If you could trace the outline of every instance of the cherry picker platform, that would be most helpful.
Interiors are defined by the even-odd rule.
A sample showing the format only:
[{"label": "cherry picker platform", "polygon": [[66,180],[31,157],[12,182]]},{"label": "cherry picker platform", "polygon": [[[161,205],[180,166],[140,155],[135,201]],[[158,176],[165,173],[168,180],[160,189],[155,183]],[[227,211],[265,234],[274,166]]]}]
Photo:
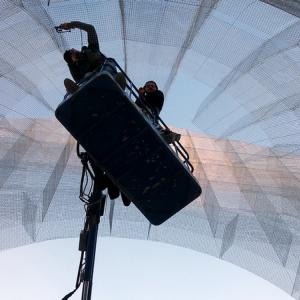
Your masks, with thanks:
[{"label": "cherry picker platform", "polygon": [[[120,190],[124,195],[134,203],[151,224],[160,225],[195,199],[201,194],[201,187],[193,175],[193,167],[189,161],[189,155],[180,142],[176,141],[170,144],[166,142],[149,117],[151,111],[146,107],[148,116],[137,107],[134,102],[139,96],[137,89],[115,60],[110,59],[110,61],[126,79],[126,87],[124,91],[109,72],[97,71],[84,82],[75,93],[70,95],[57,107],[55,114],[57,118],[85,150],[98,166]],[[158,121],[162,128],[167,128],[166,124],[159,117]]]},{"label": "cherry picker platform", "polygon": [[[106,198],[102,191],[102,184],[103,174],[108,177],[111,182],[120,189],[121,194],[132,201],[148,220],[151,224],[160,225],[195,199],[201,194],[201,188],[197,181],[192,174],[194,169],[190,162],[188,154],[177,138],[167,142],[161,132],[170,132],[166,124],[145,105],[140,110],[134,102],[140,97],[137,89],[115,60],[108,59],[107,64],[113,70],[112,74],[102,68],[89,75],[80,85],[77,91],[66,96],[64,100],[57,108],[55,112],[56,117],[77,141],[77,154],[83,165],[82,175],[80,187],[80,199],[85,203],[86,217],[84,227],[80,234],[79,247],[81,254],[75,289],[66,295],[63,300],[69,299],[83,282],[82,295],[82,300],[91,300],[98,228],[101,216],[103,215]],[[126,86],[121,86],[114,80],[117,70],[126,80]],[[84,179],[90,177],[92,181],[90,192],[86,193],[87,184]],[[84,148],[85,152],[80,152],[80,146]]]}]

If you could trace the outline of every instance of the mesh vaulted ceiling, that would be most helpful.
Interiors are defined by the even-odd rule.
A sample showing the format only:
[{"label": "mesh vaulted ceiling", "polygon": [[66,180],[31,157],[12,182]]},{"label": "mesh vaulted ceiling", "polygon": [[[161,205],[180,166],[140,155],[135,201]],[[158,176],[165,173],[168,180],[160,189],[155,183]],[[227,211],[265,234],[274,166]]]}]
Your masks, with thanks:
[{"label": "mesh vaulted ceiling", "polygon": [[300,118],[300,6],[298,1],[218,0],[189,1],[129,0],[110,1],[40,0],[0,0],[0,249],[6,249],[44,240],[77,236],[82,225],[84,212],[78,196],[81,167],[74,150],[74,141],[54,118],[54,111],[64,95],[63,79],[70,76],[62,56],[64,50],[72,47],[79,48],[86,43],[86,36],[78,30],[59,35],[53,28],[60,23],[77,20],[93,24],[97,30],[102,51],[107,55],[116,58],[135,83],[140,84],[149,79],[156,79],[166,96],[165,116],[172,111],[173,94],[186,88],[182,76],[197,84],[175,109],[180,112],[191,105],[197,108],[186,116],[198,131],[187,128],[180,129],[183,136],[182,141],[188,150],[195,168],[195,174],[203,188],[202,196],[160,227],[150,226],[133,205],[125,209],[119,200],[108,202],[100,230],[101,234],[141,239],[157,240],[187,247],[216,256],[245,268],[272,282],[296,298],[300,297]]}]

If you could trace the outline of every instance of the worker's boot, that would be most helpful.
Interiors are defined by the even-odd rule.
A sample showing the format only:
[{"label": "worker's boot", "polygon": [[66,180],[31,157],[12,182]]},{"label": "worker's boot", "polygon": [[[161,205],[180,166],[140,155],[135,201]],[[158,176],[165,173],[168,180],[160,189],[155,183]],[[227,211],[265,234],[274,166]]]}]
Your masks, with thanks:
[{"label": "worker's boot", "polygon": [[179,142],[179,141],[181,137],[181,135],[177,133],[173,132],[170,130],[163,130],[161,134],[165,141],[169,144],[176,142],[174,141],[178,142]]},{"label": "worker's boot", "polygon": [[72,80],[68,78],[67,77],[64,81],[64,85],[66,89],[67,92],[71,94],[75,93],[79,88],[78,84],[77,84]]}]

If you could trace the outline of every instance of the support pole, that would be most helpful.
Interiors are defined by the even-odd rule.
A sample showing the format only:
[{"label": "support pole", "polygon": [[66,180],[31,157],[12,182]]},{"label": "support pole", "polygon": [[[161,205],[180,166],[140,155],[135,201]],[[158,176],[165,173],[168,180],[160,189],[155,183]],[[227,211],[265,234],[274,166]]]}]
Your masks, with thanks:
[{"label": "support pole", "polygon": [[[80,190],[80,198],[84,201],[86,209],[86,215],[84,227],[80,234],[79,245],[79,251],[81,251],[81,255],[77,277],[75,289],[64,297],[62,300],[67,300],[73,295],[83,282],[82,295],[81,300],[91,300],[92,292],[94,268],[97,242],[98,230],[101,216],[103,216],[104,212],[106,196],[102,193],[101,184],[101,180],[103,173],[101,169],[97,167],[93,160],[89,157],[87,153],[80,153],[79,148],[79,144],[77,144],[77,153],[81,160],[83,167]],[[84,179],[87,174],[93,179],[93,189],[91,194],[86,195],[84,191],[86,187],[84,183]],[[93,175],[90,169],[91,166],[93,173]]]},{"label": "support pole", "polygon": [[[91,299],[93,280],[94,266],[95,262],[96,248],[97,242],[98,228],[100,221],[100,217],[103,215],[105,203],[105,194],[104,196],[100,190],[97,198],[95,198],[95,203],[89,204],[87,211],[87,217],[86,221],[87,223],[86,235],[87,239],[85,255],[85,267],[83,271],[83,276],[82,280],[83,284],[82,295],[82,300],[89,300]],[[95,181],[94,187],[96,187],[96,179]]]},{"label": "support pole", "polygon": [[82,278],[83,285],[82,294],[82,300],[91,300],[94,268],[97,242],[98,230],[100,219],[104,212],[105,202],[106,197],[99,188],[99,179],[101,174],[101,170],[91,161],[91,165],[95,175],[94,182],[93,191],[89,202],[87,206],[86,217],[85,229],[84,229],[86,245],[85,256],[85,267],[83,271]]}]

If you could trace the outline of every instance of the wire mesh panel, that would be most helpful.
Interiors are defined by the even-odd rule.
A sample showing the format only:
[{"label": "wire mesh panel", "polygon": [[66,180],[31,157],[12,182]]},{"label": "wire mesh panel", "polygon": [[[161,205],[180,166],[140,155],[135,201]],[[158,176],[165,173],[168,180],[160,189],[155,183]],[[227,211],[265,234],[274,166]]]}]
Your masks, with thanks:
[{"label": "wire mesh panel", "polygon": [[[81,166],[68,135],[53,119],[53,111],[64,97],[63,79],[71,76],[63,58],[63,52],[70,48],[78,49],[87,44],[86,34],[80,30],[58,34],[53,27],[61,23],[76,20],[93,24],[97,30],[101,50],[108,56],[114,57],[125,67],[128,75],[138,84],[154,78],[163,90],[172,113],[177,100],[169,96],[186,89],[189,94],[182,96],[182,120],[188,106],[195,107],[190,117],[202,134],[177,129],[181,134],[181,141],[187,149],[195,169],[194,173],[203,188],[203,195],[160,227],[150,226],[134,206],[124,209],[119,198],[107,204],[100,228],[102,235],[163,241],[210,254],[238,265],[263,277],[299,299],[300,215],[299,197],[300,175],[299,85],[300,81],[299,10],[295,1],[272,0],[266,1],[240,0],[165,1],[143,0],[136,1],[60,0],[42,1],[24,0],[0,0],[0,246],[1,250],[50,239],[78,236],[83,221],[84,209],[78,199]],[[184,74],[188,81],[180,82]],[[187,90],[193,82],[193,89]]]}]

